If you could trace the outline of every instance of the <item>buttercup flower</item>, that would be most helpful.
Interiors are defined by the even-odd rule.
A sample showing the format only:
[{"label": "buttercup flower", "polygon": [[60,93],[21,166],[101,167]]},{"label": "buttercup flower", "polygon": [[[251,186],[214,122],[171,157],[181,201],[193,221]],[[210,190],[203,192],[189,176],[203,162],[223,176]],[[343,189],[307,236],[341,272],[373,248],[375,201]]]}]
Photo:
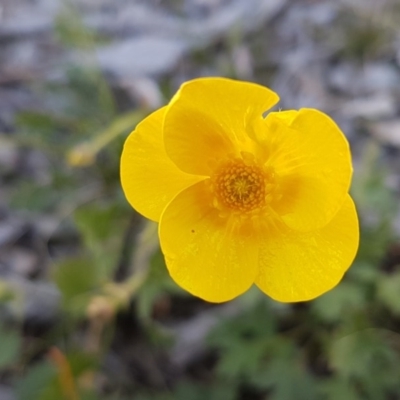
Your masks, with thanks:
[{"label": "buttercup flower", "polygon": [[221,78],[201,78],[184,83],[168,105],[154,112],[139,124],[126,140],[121,160],[121,179],[124,192],[131,205],[144,216],[159,223],[159,239],[169,273],[178,285],[195,295],[211,302],[223,302],[242,294],[254,283],[265,293],[278,301],[293,302],[313,299],[337,285],[355,257],[359,236],[357,214],[352,200],[348,193],[352,174],[351,157],[347,140],[334,122],[325,114],[314,109],[305,109],[265,113],[280,99],[275,92],[256,84]]}]

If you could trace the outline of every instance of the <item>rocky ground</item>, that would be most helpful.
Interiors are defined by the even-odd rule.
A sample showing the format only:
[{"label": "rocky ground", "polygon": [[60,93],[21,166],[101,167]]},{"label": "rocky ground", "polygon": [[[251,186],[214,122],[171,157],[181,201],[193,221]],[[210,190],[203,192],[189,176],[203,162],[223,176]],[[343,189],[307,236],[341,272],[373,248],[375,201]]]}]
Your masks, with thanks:
[{"label": "rocky ground", "polygon": [[[323,110],[334,118],[350,140],[357,176],[361,176],[365,163],[366,152],[370,147],[379,148],[378,166],[386,171],[384,185],[399,199],[400,192],[400,6],[396,0],[317,0],[127,0],[123,1],[105,0],[3,0],[0,4],[0,298],[4,281],[25,296],[21,312],[26,320],[50,321],[56,318],[60,297],[57,287],[47,277],[54,256],[74,251],[78,238],[68,225],[60,224],[62,211],[56,207],[30,208],[27,199],[18,199],[29,206],[16,208],[21,182],[30,181],[41,191],[54,185],[54,162],[35,142],[34,137],[20,139],[20,114],[28,112],[57,114],[66,106],[60,98],[44,94],[43,86],[66,87],[69,83],[69,73],[74,66],[99,68],[116,98],[119,111],[157,108],[167,100],[165,87],[172,93],[184,80],[203,75],[221,75],[256,81],[269,86],[280,94],[282,109],[313,107]],[[206,309],[192,318],[171,327],[179,341],[170,354],[174,364],[185,365],[201,350],[203,336],[215,323],[221,309]],[[11,388],[0,384],[0,400],[10,400],[15,398]],[[392,221],[395,232],[400,236],[400,219],[398,215]],[[234,315],[236,308],[230,305],[221,310],[228,315]],[[7,315],[17,312],[8,310]]]}]

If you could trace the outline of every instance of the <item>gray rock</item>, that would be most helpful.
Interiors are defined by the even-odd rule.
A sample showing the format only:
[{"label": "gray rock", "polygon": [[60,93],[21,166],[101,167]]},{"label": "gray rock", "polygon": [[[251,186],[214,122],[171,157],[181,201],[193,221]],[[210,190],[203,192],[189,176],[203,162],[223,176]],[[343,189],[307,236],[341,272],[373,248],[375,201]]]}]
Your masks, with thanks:
[{"label": "gray rock", "polygon": [[353,118],[356,117],[360,117],[371,120],[375,120],[383,118],[392,118],[396,116],[397,111],[395,99],[392,95],[386,92],[382,92],[374,95],[355,99],[340,103],[340,110],[344,116]]},{"label": "gray rock", "polygon": [[45,282],[32,282],[13,275],[3,279],[9,286],[14,294],[13,300],[7,301],[6,308],[10,318],[22,319],[29,321],[35,321],[43,323],[51,323],[56,317],[60,308],[60,302],[61,296],[58,290],[54,284]]},{"label": "gray rock", "polygon": [[62,4],[61,0],[38,0],[34,2],[13,0],[11,2],[6,0],[1,10],[0,19],[0,37],[14,37],[29,36],[39,34],[50,31],[52,29],[54,19],[58,12]]},{"label": "gray rock", "polygon": [[165,38],[154,36],[146,36],[142,37],[129,39],[122,42],[98,49],[97,54],[99,63],[102,69],[111,74],[117,77],[131,77],[143,75],[151,75],[163,73],[173,68],[189,46],[187,41],[177,38]]},{"label": "gray rock", "polygon": [[400,74],[394,67],[387,63],[381,62],[370,63],[363,66],[345,62],[333,67],[329,75],[329,84],[333,89],[346,94],[354,96],[358,96],[371,95],[378,91],[384,91],[391,90],[395,88],[400,88]]},{"label": "gray rock", "polygon": [[370,130],[373,135],[382,143],[396,147],[400,149],[400,119],[391,120],[374,123],[370,125]]},{"label": "gray rock", "polygon": [[286,0],[248,0],[246,1],[236,0],[212,15],[205,20],[200,20],[186,21],[188,34],[195,38],[201,38],[206,43],[232,28],[240,29],[244,32],[250,32],[255,30],[268,20],[272,18],[281,10],[286,3]]},{"label": "gray rock", "polygon": [[18,219],[11,218],[4,220],[0,220],[0,247],[11,243],[17,240],[24,232],[26,227],[26,223]]},{"label": "gray rock", "polygon": [[14,246],[4,252],[0,251],[0,261],[3,257],[11,268],[14,273],[22,277],[30,278],[29,277],[37,274],[40,268],[40,255],[36,251],[17,246]]},{"label": "gray rock", "polygon": [[[18,161],[18,149],[15,143],[10,140],[6,139],[5,136],[0,134],[0,179],[2,175],[7,174],[11,172],[16,168]],[[1,238],[0,241],[1,243]]]},{"label": "gray rock", "polygon": [[14,391],[9,387],[4,385],[0,385],[0,399],[3,400],[16,400],[16,397]]},{"label": "gray rock", "polygon": [[[225,32],[232,28],[239,29],[245,32],[253,31],[282,8],[287,0],[249,0],[245,2],[236,0],[223,7],[219,8],[207,18],[200,19],[182,18],[163,13],[158,9],[142,5],[131,5],[123,14],[116,18],[118,20],[117,29],[132,29],[142,32],[142,36],[137,36],[120,42],[112,43],[109,46],[97,49],[97,56],[102,69],[118,77],[128,77],[146,75],[162,74],[174,68],[183,55],[189,50],[203,47],[207,45]],[[104,19],[97,17],[97,19],[88,20],[88,24],[101,29],[101,25],[111,26]]]},{"label": "gray rock", "polygon": [[161,107],[165,102],[159,87],[155,79],[148,78],[143,76],[143,77],[135,79],[124,79],[119,82],[119,87],[125,90],[132,100],[133,101],[139,104],[144,108],[152,110]]}]

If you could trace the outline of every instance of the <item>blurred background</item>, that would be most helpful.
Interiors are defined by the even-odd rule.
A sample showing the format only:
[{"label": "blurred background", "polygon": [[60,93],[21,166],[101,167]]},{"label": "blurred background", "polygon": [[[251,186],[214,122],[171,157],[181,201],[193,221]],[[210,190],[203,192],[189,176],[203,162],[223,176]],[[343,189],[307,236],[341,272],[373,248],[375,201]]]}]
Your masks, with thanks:
[{"label": "blurred background", "polygon": [[[0,400],[337,400],[400,400],[400,125],[400,2],[396,0],[0,0]],[[352,190],[361,219],[361,246],[357,258],[340,286],[315,301],[290,305],[276,303],[254,289],[237,299],[222,305],[208,304],[181,291],[169,277],[159,251],[155,225],[145,221],[127,205],[119,181],[119,159],[124,139],[141,119],[168,101],[183,81],[210,74],[258,82],[280,93],[282,109],[314,107],[331,114],[351,142],[355,171]]]}]

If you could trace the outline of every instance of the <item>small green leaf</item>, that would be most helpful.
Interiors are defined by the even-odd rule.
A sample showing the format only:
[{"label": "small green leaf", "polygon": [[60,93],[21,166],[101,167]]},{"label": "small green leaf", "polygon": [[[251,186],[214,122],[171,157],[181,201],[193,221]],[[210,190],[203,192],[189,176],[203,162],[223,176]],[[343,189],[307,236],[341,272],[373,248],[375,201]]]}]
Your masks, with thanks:
[{"label": "small green leaf", "polygon": [[336,322],[341,320],[345,314],[350,314],[357,310],[363,309],[365,305],[365,295],[362,287],[348,282],[343,282],[331,291],[318,298],[311,303],[312,310],[319,316],[321,320],[328,322]]},{"label": "small green leaf", "polygon": [[335,400],[339,399],[352,400],[361,400],[354,387],[349,380],[343,379],[338,377],[334,377],[334,378],[327,381],[323,381],[319,386],[320,390],[324,397],[323,398],[327,400]]},{"label": "small green leaf", "polygon": [[395,315],[400,316],[400,272],[389,275],[382,276],[377,285],[377,298],[395,314]]},{"label": "small green leaf", "polygon": [[49,392],[54,392],[55,381],[57,377],[57,371],[52,365],[47,362],[45,362],[32,367],[28,372],[16,385],[17,396],[18,400],[49,400]]},{"label": "small green leaf", "polygon": [[104,279],[109,278],[117,264],[122,244],[123,233],[126,228],[128,222],[126,212],[119,205],[111,205],[91,203],[91,204],[77,209],[74,213],[74,220],[83,238],[84,244],[89,251],[97,267],[99,273]]},{"label": "small green leaf", "polygon": [[76,259],[70,259],[62,262],[55,267],[54,278],[65,300],[69,300],[75,297],[91,291],[99,284],[98,271],[95,265],[86,259]]},{"label": "small green leaf", "polygon": [[207,386],[201,384],[184,381],[177,387],[173,397],[174,400],[205,400],[203,399],[212,400],[234,400],[236,397],[236,391],[234,385],[230,385],[219,383],[215,385],[211,385]]},{"label": "small green leaf", "polygon": [[306,367],[300,362],[298,357],[299,353],[295,351],[290,344],[282,342],[276,357],[272,358],[269,362],[253,376],[251,382],[258,387],[270,390],[271,394],[267,399],[276,400],[286,400],[290,399],[303,400],[311,400],[316,399],[316,386],[313,377],[307,371]]},{"label": "small green leaf", "polygon": [[21,345],[21,337],[17,335],[19,333],[6,330],[0,326],[0,368],[3,368],[15,363],[18,357]]},{"label": "small green leaf", "polygon": [[398,365],[398,358],[396,354],[386,341],[383,335],[387,332],[379,329],[368,328],[364,330],[352,333],[333,342],[330,351],[330,363],[340,376],[347,378],[352,377],[364,378],[368,381],[372,377],[382,379],[383,375],[387,375],[384,380],[380,380],[382,385],[385,380],[391,381],[388,371],[397,375],[399,371]]}]

